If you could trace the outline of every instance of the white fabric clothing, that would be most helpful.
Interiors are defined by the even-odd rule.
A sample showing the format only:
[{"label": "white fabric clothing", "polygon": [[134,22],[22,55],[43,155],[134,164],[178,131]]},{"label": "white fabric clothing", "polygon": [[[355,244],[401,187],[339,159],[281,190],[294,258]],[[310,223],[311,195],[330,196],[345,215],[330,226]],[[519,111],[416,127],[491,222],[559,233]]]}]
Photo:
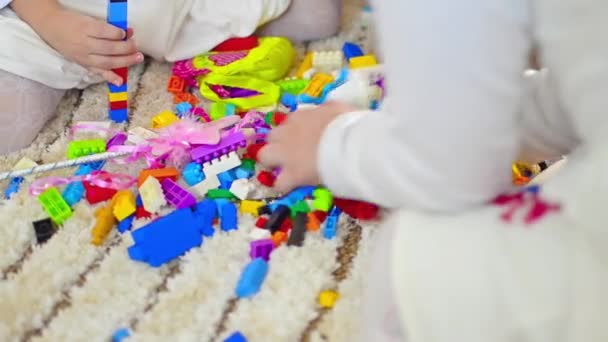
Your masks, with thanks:
[{"label": "white fabric clothing", "polygon": [[[389,98],[381,112],[352,112],[333,121],[323,134],[318,158],[321,178],[335,195],[366,200],[397,210],[382,229],[394,226],[394,232],[377,243],[390,246],[393,253],[389,261],[392,271],[386,279],[370,279],[370,289],[377,286],[374,282],[392,281],[405,339],[409,342],[465,341],[470,342],[553,342],[608,341],[608,327],[603,321],[608,313],[608,247],[608,211],[603,208],[608,201],[608,147],[606,105],[608,90],[608,46],[606,42],[608,3],[600,0],[467,0],[454,2],[434,0],[378,1],[375,8],[385,63]],[[510,225],[500,219],[506,208],[486,204],[490,199],[511,188],[511,166],[525,143],[549,155],[571,152],[567,165],[543,186],[542,197],[561,206],[560,212],[551,212],[534,225],[524,225],[520,212]],[[533,45],[538,46],[543,64],[551,74],[527,79],[521,76]],[[374,260],[374,267],[382,267],[388,260]],[[390,311],[386,308],[367,308],[375,312]],[[368,332],[379,327],[367,326]]]},{"label": "white fabric clothing", "polygon": [[[281,15],[289,6],[291,0],[225,0],[221,1],[203,0],[174,0],[170,1],[152,0],[130,0],[128,4],[128,23],[134,30],[138,48],[144,53],[158,60],[174,61],[192,57],[198,53],[207,51],[226,39],[237,36],[246,36],[251,34],[261,25]],[[82,88],[102,80],[98,77],[89,73],[82,67],[66,59],[47,45],[27,24],[20,20],[10,8],[5,8],[0,11],[0,43],[3,48],[0,52],[0,69],[47,85],[51,87],[65,89],[78,87]],[[105,20],[107,13],[107,0],[60,0],[61,5],[87,15]]]},{"label": "white fabric clothing", "polygon": [[0,0],[0,9],[1,9],[9,5],[12,0]]}]

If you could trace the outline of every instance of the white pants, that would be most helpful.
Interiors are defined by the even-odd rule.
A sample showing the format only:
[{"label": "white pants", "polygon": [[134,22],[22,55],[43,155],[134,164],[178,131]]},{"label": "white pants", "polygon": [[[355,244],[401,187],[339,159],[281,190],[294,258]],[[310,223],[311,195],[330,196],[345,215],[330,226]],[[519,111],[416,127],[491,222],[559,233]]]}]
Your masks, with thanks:
[{"label": "white pants", "polygon": [[[290,0],[145,0],[130,0],[128,4],[129,8],[129,26],[134,29],[139,49],[144,53],[158,60],[174,61],[189,58],[206,51],[230,37],[250,35],[261,25],[280,16],[289,6]],[[80,66],[67,60],[60,54],[47,45],[27,24],[20,20],[12,10],[8,7],[0,11],[0,69],[22,77],[27,78],[57,89],[82,88],[102,80]],[[105,20],[108,0],[59,0],[64,6],[87,15]]]},{"label": "white pants", "polygon": [[[530,193],[522,205],[489,205],[457,215],[446,216],[425,214],[403,210],[395,213],[387,220],[377,244],[382,253],[376,253],[369,279],[369,292],[367,296],[367,341],[441,342],[445,341],[490,342],[599,342],[608,341],[608,290],[608,210],[604,209],[608,201],[608,149],[600,144],[594,151],[579,151],[570,157],[567,164],[543,186],[540,198],[547,203],[559,204],[561,209],[548,211],[535,222],[528,224],[524,221],[536,203]],[[514,207],[512,221],[507,222],[500,217]],[[400,322],[391,322],[395,316]]]}]

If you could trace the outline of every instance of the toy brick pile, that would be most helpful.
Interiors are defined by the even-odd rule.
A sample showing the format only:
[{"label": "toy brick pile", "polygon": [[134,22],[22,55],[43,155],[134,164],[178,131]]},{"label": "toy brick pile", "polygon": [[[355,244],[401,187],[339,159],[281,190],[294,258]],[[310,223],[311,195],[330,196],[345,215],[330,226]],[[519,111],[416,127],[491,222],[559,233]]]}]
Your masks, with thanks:
[{"label": "toy brick pile", "polygon": [[[272,253],[284,245],[297,247],[303,245],[307,234],[320,234],[327,239],[335,238],[338,218],[344,213],[355,219],[368,220],[378,217],[378,208],[371,204],[333,197],[330,191],[321,186],[304,186],[280,197],[254,198],[258,184],[271,188],[279,170],[262,170],[256,165],[258,152],[264,147],[266,135],[275,127],[282,124],[292,112],[303,106],[318,105],[341,90],[368,108],[377,108],[383,91],[380,78],[366,79],[363,93],[349,94],[348,79],[358,70],[366,70],[376,65],[375,57],[366,54],[354,43],[345,43],[341,51],[307,54],[294,77],[284,79],[291,68],[296,54],[288,40],[278,37],[264,38],[248,37],[232,39],[221,44],[210,52],[175,64],[167,89],[174,97],[175,111],[163,111],[153,118],[148,129],[139,127],[127,133],[110,129],[109,123],[88,124],[103,133],[112,133],[108,140],[100,138],[73,140],[68,144],[67,159],[75,159],[115,150],[133,148],[134,154],[127,162],[145,159],[148,166],[136,176],[118,175],[102,170],[113,160],[81,164],[67,186],[48,184],[37,197],[50,219],[33,222],[38,244],[44,244],[72,216],[72,208],[81,201],[100,206],[95,212],[96,222],[91,231],[91,245],[102,246],[114,228],[122,234],[131,234],[133,244],[125,251],[134,262],[146,263],[151,267],[160,267],[203,244],[204,239],[211,238],[219,230],[227,232],[238,229],[239,214],[257,217],[256,229],[251,232],[250,255],[252,260],[243,270],[235,289],[236,298],[254,297],[264,283]],[[213,143],[194,143],[190,141],[162,141],[163,152],[148,150],[144,153],[136,154],[138,147],[158,147],[158,141],[183,131],[208,131],[216,132],[219,138]],[[110,85],[109,100],[109,118],[120,123],[126,117],[126,78],[124,87],[118,89]],[[327,290],[319,298],[321,307],[331,307],[339,295]],[[24,179],[19,177],[12,180],[4,195],[8,198],[18,190]],[[280,67],[250,63],[249,57],[272,61],[277,60]],[[197,90],[212,103],[204,109],[196,94]],[[150,222],[137,229],[132,229],[133,221],[146,218]],[[15,169],[31,167],[34,163],[24,158]],[[120,330],[115,334],[115,341],[128,336],[128,331]],[[229,341],[244,341],[245,337],[237,331]],[[113,182],[114,177],[129,178],[127,183]],[[168,206],[174,209],[169,214],[161,216]],[[231,118],[230,125],[217,124]]]}]

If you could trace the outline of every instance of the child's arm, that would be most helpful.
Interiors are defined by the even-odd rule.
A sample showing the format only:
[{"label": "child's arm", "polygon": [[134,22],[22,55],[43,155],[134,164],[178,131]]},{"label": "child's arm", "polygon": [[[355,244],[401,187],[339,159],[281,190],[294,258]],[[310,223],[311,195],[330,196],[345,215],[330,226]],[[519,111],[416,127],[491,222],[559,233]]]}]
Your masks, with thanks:
[{"label": "child's arm", "polygon": [[530,43],[526,0],[451,1],[428,0],[424,1],[383,1],[376,4],[379,34],[385,53],[389,100],[383,113],[350,113],[339,117],[329,124],[319,141],[316,132],[296,133],[319,128],[313,124],[288,123],[279,129],[262,155],[268,164],[281,166],[285,177],[281,184],[298,185],[312,178],[299,172],[317,161],[321,180],[338,196],[369,200],[387,207],[406,207],[437,211],[449,211],[483,203],[511,185],[511,164],[515,159],[518,147],[515,119],[522,98],[523,84],[522,72],[526,66]]},{"label": "child's arm", "polygon": [[143,61],[143,55],[137,51],[134,40],[130,39],[123,41],[125,37],[130,38],[132,32],[126,32],[103,21],[93,18],[62,8],[56,0],[13,0],[10,5],[20,18],[26,22],[52,47],[69,59],[104,77],[107,81],[117,84],[122,82],[120,77],[110,70],[113,69],[132,65]]}]

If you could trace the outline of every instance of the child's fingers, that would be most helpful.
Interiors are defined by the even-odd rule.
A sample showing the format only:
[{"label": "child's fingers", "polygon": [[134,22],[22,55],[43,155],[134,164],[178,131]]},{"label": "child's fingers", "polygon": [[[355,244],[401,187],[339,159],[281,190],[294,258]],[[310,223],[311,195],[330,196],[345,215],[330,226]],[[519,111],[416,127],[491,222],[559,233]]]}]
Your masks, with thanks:
[{"label": "child's fingers", "polygon": [[126,31],[112,25],[99,20],[94,20],[85,28],[85,32],[89,37],[111,40],[123,40],[128,36]]},{"label": "child's fingers", "polygon": [[94,73],[99,75],[104,78],[107,82],[111,83],[117,86],[121,86],[123,81],[122,82],[122,78],[112,71],[110,70],[106,70],[93,67],[92,66],[89,70]]},{"label": "child's fingers", "polygon": [[296,185],[296,180],[291,173],[290,174],[288,170],[283,169],[275,181],[273,188],[277,191],[281,193],[287,193],[291,191]]},{"label": "child's fingers", "polygon": [[128,28],[127,31],[126,38],[127,40],[132,38],[134,36],[134,32],[133,28]]},{"label": "child's fingers", "polygon": [[99,39],[91,39],[90,45],[90,53],[98,55],[113,56],[119,56],[130,55],[137,52],[136,44],[134,40],[119,41],[115,41]]},{"label": "child's fingers", "polygon": [[281,147],[276,144],[266,144],[258,153],[258,159],[261,164],[268,168],[272,168],[281,167],[283,163],[283,155]]},{"label": "child's fingers", "polygon": [[107,70],[131,66],[142,62],[144,58],[143,54],[138,52],[129,55],[119,56],[89,55],[90,66],[101,69]]}]

